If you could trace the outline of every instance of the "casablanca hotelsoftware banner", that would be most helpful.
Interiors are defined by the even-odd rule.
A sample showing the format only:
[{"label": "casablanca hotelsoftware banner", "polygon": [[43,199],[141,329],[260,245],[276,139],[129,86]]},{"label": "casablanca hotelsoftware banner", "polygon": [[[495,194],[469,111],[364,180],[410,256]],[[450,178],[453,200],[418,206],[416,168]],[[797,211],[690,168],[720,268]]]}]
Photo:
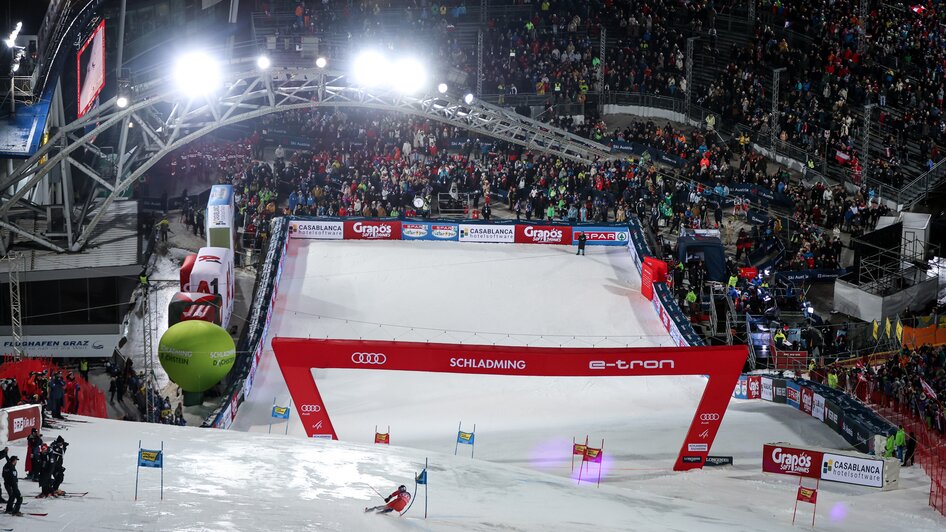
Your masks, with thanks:
[{"label": "casablanca hotelsoftware banner", "polygon": [[78,108],[77,117],[80,118],[90,110],[105,84],[105,21],[102,20],[80,49],[77,55],[77,74]]}]

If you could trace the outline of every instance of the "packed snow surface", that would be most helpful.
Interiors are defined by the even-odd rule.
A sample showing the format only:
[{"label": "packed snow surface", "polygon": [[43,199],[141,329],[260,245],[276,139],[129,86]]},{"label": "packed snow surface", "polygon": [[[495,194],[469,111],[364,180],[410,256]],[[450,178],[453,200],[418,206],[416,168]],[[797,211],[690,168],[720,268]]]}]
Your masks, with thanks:
[{"label": "packed snow surface", "polygon": [[[817,420],[785,405],[733,399],[710,454],[734,456],[736,465],[678,474],[671,469],[706,381],[699,377],[605,378],[504,377],[353,370],[319,370],[314,373],[341,441],[306,440],[297,416],[270,425],[270,406],[290,401],[282,376],[268,348],[249,399],[240,409],[233,431],[103,421],[67,422],[66,491],[90,492],[86,497],[57,500],[29,499],[25,511],[50,513],[47,517],[0,518],[17,530],[520,530],[525,531],[642,530],[790,530],[797,478],[761,473],[761,444],[778,440],[847,449],[843,439]],[[669,339],[639,292],[640,281],[624,248],[589,248],[587,257],[576,257],[565,247],[480,245],[408,242],[291,242],[269,336],[600,347],[669,345]],[[816,526],[828,530],[943,530],[946,521],[926,505],[930,481],[917,466],[902,470],[901,489],[890,492],[822,482]],[[404,517],[365,515],[362,508],[382,503],[372,487],[386,495],[402,482],[414,491],[413,475],[420,470],[429,459],[428,519],[423,520],[423,487]],[[583,471],[580,485],[571,466],[571,438],[587,436],[593,446],[606,440],[601,485],[596,487],[597,465]],[[159,501],[159,470],[141,469],[139,501],[134,502],[135,456],[139,438],[147,448],[166,447],[165,500]],[[476,423],[475,458],[467,445],[455,453],[457,424],[469,432]],[[391,433],[391,446],[372,444],[376,425]],[[810,524],[811,506],[800,504],[799,526]],[[39,491],[35,484],[20,480],[27,498]],[[10,448],[23,457],[23,442]]]}]

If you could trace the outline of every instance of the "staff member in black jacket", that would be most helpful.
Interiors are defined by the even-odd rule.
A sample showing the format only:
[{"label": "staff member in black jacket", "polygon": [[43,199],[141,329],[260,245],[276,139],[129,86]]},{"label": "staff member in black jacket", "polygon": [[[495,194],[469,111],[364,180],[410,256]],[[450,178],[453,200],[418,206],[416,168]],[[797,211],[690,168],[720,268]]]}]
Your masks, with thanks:
[{"label": "staff member in black jacket", "polygon": [[17,516],[22,515],[20,508],[23,500],[18,487],[18,482],[16,466],[18,461],[18,456],[11,456],[3,468],[2,474],[5,488],[8,492],[8,496],[5,513],[11,514]]},{"label": "staff member in black jacket", "polygon": [[576,255],[585,255],[585,249],[587,237],[584,232],[579,232],[577,236],[577,240],[578,248]]}]

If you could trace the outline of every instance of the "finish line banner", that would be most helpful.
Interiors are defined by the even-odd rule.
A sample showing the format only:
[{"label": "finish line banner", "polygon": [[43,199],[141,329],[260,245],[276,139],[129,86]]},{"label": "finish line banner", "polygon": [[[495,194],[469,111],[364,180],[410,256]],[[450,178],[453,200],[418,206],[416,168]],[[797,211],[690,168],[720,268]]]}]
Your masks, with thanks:
[{"label": "finish line banner", "polygon": [[276,358],[308,436],[338,438],[311,369],[355,369],[393,371],[412,371],[492,375],[606,377],[622,376],[707,375],[708,381],[674,467],[678,470],[701,468],[705,462],[748,354],[746,346],[706,346],[686,348],[550,348],[447,344],[411,342],[274,338],[272,344]]}]

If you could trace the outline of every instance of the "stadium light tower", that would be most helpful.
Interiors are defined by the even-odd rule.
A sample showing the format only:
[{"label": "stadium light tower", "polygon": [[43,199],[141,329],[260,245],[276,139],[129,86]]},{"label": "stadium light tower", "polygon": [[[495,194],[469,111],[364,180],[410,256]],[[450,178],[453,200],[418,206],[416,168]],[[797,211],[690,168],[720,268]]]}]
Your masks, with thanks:
[{"label": "stadium light tower", "polygon": [[374,87],[379,85],[388,77],[389,69],[388,62],[379,52],[373,51],[365,51],[358,55],[355,60],[353,67],[353,73],[356,84],[366,87]]},{"label": "stadium light tower", "polygon": [[127,97],[123,95],[122,95],[118,97],[116,101],[116,105],[120,108],[124,108],[128,106],[129,101]]},{"label": "stadium light tower", "polygon": [[22,28],[22,22],[17,22],[15,28],[9,36],[9,38],[4,41],[8,48],[12,48],[15,46],[15,42],[17,37],[19,33]]},{"label": "stadium light tower", "polygon": [[474,100],[474,95],[471,93],[469,93],[464,96],[464,102],[468,105],[472,104]]},{"label": "stadium light tower", "polygon": [[316,60],[316,66],[319,68],[325,68],[327,65],[327,59],[324,57],[318,57]]},{"label": "stadium light tower", "polygon": [[185,95],[192,98],[208,94],[216,90],[221,83],[221,70],[217,61],[205,53],[201,52],[193,52],[181,56],[175,63],[173,77],[179,88]]},{"label": "stadium light tower", "polygon": [[445,94],[448,90],[448,85],[445,83],[440,83],[437,88],[439,93],[441,94]]},{"label": "stadium light tower", "polygon": [[403,94],[414,94],[421,90],[426,84],[427,73],[424,67],[418,59],[410,58],[404,58],[395,63],[391,72],[394,89]]},{"label": "stadium light tower", "polygon": [[269,57],[264,55],[262,55],[257,58],[256,64],[260,70],[268,70],[271,65],[271,61]]}]

